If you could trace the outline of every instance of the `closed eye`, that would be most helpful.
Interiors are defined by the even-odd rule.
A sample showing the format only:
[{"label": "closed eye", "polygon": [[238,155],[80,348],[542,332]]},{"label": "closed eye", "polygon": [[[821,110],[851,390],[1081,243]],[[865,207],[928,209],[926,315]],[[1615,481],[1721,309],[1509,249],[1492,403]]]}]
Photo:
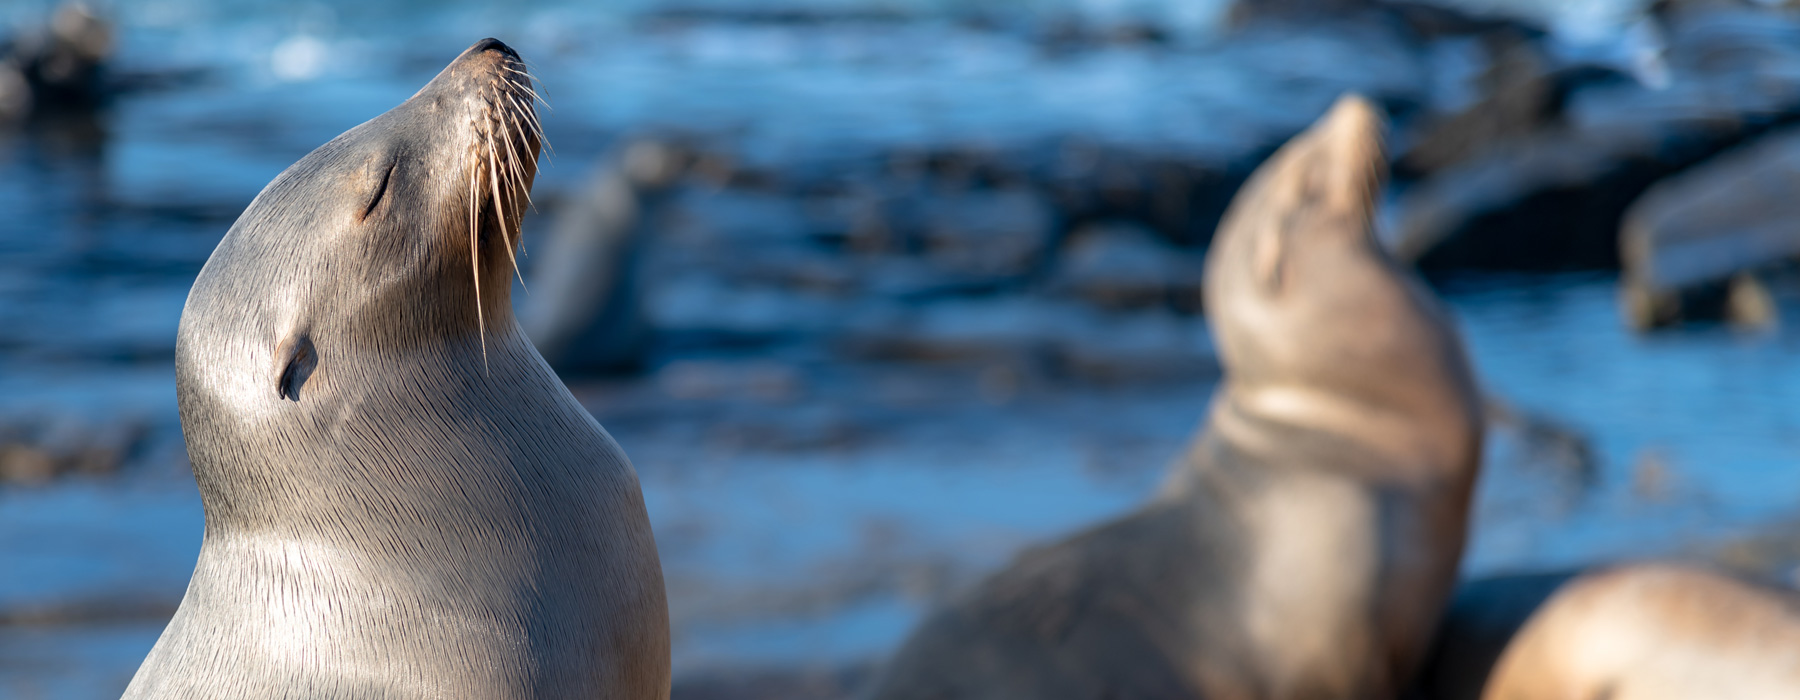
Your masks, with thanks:
[{"label": "closed eye", "polygon": [[398,165],[398,157],[390,163],[390,166],[383,174],[379,185],[365,208],[358,218],[359,222],[365,220],[382,201],[389,187],[392,175]]}]

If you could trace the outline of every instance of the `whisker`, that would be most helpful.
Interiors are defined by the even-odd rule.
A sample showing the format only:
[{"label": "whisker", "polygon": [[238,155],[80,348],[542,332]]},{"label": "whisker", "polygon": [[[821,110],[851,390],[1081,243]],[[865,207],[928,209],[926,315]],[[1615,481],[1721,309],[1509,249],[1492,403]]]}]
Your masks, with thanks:
[{"label": "whisker", "polygon": [[529,120],[533,135],[539,140],[540,144],[550,155],[554,155],[554,149],[546,137],[541,124],[535,112],[519,102],[514,96],[509,94],[506,98],[512,102],[518,113],[522,114]]},{"label": "whisker", "polygon": [[[506,243],[505,247],[511,260],[522,289],[529,293],[522,276],[522,271],[519,266],[516,256],[513,251],[514,240],[507,230],[506,222],[509,217],[501,193],[497,151],[491,139],[488,144],[488,156],[490,176],[490,181],[495,203],[497,218],[500,222],[502,235]],[[514,228],[518,229],[518,223],[514,223]],[[518,232],[522,239],[522,229]]]},{"label": "whisker", "polygon": [[520,192],[524,197],[528,206],[535,211],[535,205],[531,197],[529,187],[525,186],[525,177],[519,153],[513,146],[513,137],[516,133],[522,140],[524,136],[517,127],[518,117],[514,114],[506,114],[512,120],[505,132],[504,142],[507,150],[509,170],[514,180],[514,186],[508,189]]},{"label": "whisker", "polygon": [[480,200],[477,195],[478,165],[477,172],[470,173],[469,186],[469,197],[471,258],[478,322],[478,331],[482,352],[484,371],[489,370],[485,340],[485,322],[481,299],[480,269],[480,252],[478,242],[478,229]]},{"label": "whisker", "polygon": [[528,85],[515,82],[513,84],[516,89],[528,94],[537,102],[543,104],[546,109],[554,109],[547,100],[546,100]]}]

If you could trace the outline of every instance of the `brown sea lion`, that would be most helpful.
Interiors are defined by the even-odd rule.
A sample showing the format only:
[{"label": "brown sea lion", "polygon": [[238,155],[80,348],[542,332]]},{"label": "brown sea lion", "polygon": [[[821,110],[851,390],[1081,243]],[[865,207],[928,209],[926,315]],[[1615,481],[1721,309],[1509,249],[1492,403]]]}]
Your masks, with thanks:
[{"label": "brown sea lion", "polygon": [[525,338],[511,312],[508,283],[541,138],[527,74],[515,51],[495,39],[474,44],[408,101],[330,141],[275,177],[226,234],[195,282],[180,321],[176,361],[180,417],[207,516],[202,551],[182,605],[126,691],[126,698],[667,698],[670,672],[667,610],[659,562],[635,472],[622,450],[570,394]]},{"label": "brown sea lion", "polygon": [[1352,95],[1262,165],[1232,203],[1207,260],[1206,303],[1226,375],[1205,424],[1157,497],[1131,514],[1019,556],[1012,564],[927,619],[891,660],[870,695],[879,698],[1389,698],[1401,692],[1424,654],[1457,570],[1482,440],[1482,416],[1475,383],[1457,335],[1429,293],[1385,254],[1371,234],[1371,213],[1384,168],[1380,116],[1368,102]]},{"label": "brown sea lion", "polygon": [[1510,643],[1491,672],[1482,697],[1486,700],[1771,700],[1800,698],[1800,594],[1744,581],[1696,566],[1645,562],[1598,570],[1583,575],[1559,589],[1530,619]]}]

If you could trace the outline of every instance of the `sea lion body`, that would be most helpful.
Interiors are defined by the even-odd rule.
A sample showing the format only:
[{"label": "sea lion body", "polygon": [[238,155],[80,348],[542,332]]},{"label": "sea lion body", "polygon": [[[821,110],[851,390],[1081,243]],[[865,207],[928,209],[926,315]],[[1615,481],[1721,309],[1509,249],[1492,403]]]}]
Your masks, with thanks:
[{"label": "sea lion body", "polygon": [[1680,700],[1699,698],[1726,700],[1770,700],[1800,698],[1800,594],[1751,583],[1698,567],[1658,563],[1628,565],[1587,573],[1559,589],[1514,638],[1491,673],[1483,696],[1485,700]]},{"label": "sea lion body", "polygon": [[1401,692],[1425,652],[1460,559],[1470,494],[1480,455],[1481,425],[1475,385],[1458,339],[1429,295],[1386,257],[1370,234],[1370,215],[1382,165],[1378,115],[1360,98],[1347,98],[1263,165],[1234,200],[1208,258],[1207,310],[1227,373],[1203,428],[1156,497],[1137,511],[1052,545],[1030,551],[922,624],[886,667],[870,697],[886,700],[906,698],[1387,698]]},{"label": "sea lion body", "polygon": [[235,223],[202,270],[183,311],[177,349],[177,385],[182,424],[207,516],[204,544],[186,597],[125,694],[127,698],[305,697],[460,698],[666,698],[669,686],[668,623],[660,567],[635,472],[622,450],[570,394],[518,329],[507,294],[520,217],[540,144],[522,64],[507,46],[491,39],[475,44],[407,102],[329,142],[275,178]]}]

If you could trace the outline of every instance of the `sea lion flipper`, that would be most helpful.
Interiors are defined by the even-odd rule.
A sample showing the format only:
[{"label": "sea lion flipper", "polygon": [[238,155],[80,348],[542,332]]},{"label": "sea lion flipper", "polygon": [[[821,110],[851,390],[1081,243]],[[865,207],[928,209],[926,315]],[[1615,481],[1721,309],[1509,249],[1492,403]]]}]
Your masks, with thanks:
[{"label": "sea lion flipper", "polygon": [[317,365],[317,353],[309,335],[303,332],[292,333],[278,345],[275,353],[276,367],[276,390],[279,398],[298,401],[300,388],[308,379]]}]

